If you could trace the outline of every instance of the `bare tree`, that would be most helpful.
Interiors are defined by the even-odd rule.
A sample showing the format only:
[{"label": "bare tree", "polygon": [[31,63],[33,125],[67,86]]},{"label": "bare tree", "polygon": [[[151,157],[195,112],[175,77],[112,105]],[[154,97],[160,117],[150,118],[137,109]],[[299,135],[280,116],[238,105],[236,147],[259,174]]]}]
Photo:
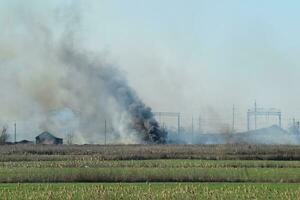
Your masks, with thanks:
[{"label": "bare tree", "polygon": [[71,132],[67,134],[66,137],[66,141],[68,145],[69,145],[73,144],[74,136],[75,135]]},{"label": "bare tree", "polygon": [[4,145],[8,140],[9,138],[9,134],[7,132],[7,126],[3,126],[2,131],[0,137],[0,145]]}]

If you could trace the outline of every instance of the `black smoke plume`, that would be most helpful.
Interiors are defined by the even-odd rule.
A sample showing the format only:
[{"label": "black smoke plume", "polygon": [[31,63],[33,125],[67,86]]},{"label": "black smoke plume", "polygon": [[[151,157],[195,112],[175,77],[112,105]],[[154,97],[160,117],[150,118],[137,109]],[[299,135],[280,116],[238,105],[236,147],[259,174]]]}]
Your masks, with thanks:
[{"label": "black smoke plume", "polygon": [[151,143],[166,143],[167,134],[166,130],[162,129],[155,118],[153,113],[150,108],[146,106],[136,93],[128,84],[125,77],[122,74],[116,67],[106,64],[104,64],[96,59],[93,59],[81,52],[76,52],[72,46],[74,46],[63,42],[64,45],[60,53],[60,57],[65,64],[70,66],[75,69],[82,74],[88,73],[89,81],[99,83],[101,79],[101,81],[104,85],[106,92],[112,96],[120,107],[124,109],[129,115],[130,119],[128,126],[129,129],[135,130],[144,142]]}]

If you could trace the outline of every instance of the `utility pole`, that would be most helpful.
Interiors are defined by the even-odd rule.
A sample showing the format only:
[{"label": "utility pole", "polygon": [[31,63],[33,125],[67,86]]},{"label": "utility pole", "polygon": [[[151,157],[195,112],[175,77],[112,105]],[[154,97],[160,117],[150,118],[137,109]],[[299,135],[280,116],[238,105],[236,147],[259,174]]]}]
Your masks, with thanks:
[{"label": "utility pole", "polygon": [[160,112],[158,113],[159,117],[159,124],[161,124],[161,113]]},{"label": "utility pole", "polygon": [[255,119],[254,124],[255,122],[255,131],[257,128],[257,106],[256,101],[255,99],[254,110],[255,113],[254,114]]},{"label": "utility pole", "polygon": [[162,124],[163,129],[166,129],[166,125],[164,121]]},{"label": "utility pole", "polygon": [[293,119],[293,128],[297,127],[296,126],[296,122],[294,117]]},{"label": "utility pole", "polygon": [[15,145],[17,140],[16,135],[17,134],[16,127],[16,121],[14,124],[14,139]]},{"label": "utility pole", "polygon": [[106,118],[105,120],[105,146],[106,144],[107,135],[107,131]]},{"label": "utility pole", "polygon": [[232,114],[232,132],[234,132],[235,126],[235,106],[233,103]]},{"label": "utility pole", "polygon": [[281,129],[282,125],[282,121],[281,123],[282,118],[281,115],[281,111],[278,116],[279,118],[279,126]]},{"label": "utility pole", "polygon": [[201,133],[201,116],[199,114],[199,120],[198,118],[199,122],[198,120],[199,125],[198,123],[199,127],[199,133]]},{"label": "utility pole", "polygon": [[[170,112],[153,112],[155,115],[159,117],[159,119],[160,120],[161,120],[160,118],[162,117],[166,116],[171,117],[177,117],[177,122],[178,134],[180,134],[180,113]],[[160,123],[165,124],[164,120],[163,119],[163,118],[161,119],[163,120],[161,121],[160,122]]]},{"label": "utility pole", "polygon": [[180,133],[180,113],[178,113],[178,136]]},{"label": "utility pole", "polygon": [[194,119],[192,115],[192,135],[194,132]]}]

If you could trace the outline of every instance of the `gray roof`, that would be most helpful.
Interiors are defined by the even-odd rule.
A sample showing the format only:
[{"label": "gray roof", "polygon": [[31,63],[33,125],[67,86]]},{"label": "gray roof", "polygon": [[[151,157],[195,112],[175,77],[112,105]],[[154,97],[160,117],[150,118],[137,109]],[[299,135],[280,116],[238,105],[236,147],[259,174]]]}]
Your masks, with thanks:
[{"label": "gray roof", "polygon": [[44,132],[43,132],[35,138],[38,139],[60,139],[62,138],[58,138],[53,135],[50,133],[46,131]]}]

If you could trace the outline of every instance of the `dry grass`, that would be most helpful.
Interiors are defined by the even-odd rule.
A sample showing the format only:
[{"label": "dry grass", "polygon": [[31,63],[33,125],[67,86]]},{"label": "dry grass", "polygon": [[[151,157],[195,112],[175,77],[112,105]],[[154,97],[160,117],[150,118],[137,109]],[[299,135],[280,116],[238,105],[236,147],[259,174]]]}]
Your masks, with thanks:
[{"label": "dry grass", "polygon": [[76,157],[72,160],[54,161],[56,160],[36,161],[12,161],[0,162],[0,169],[25,168],[83,168],[81,167],[90,168],[152,168],[300,168],[300,161],[277,161],[259,160],[261,161],[253,160],[182,160],[172,159],[164,160],[166,159],[156,160],[100,160],[93,157],[86,156],[82,158],[76,158]]},{"label": "dry grass", "polygon": [[65,145],[8,145],[0,146],[0,150],[1,154],[0,161],[19,160],[25,159],[26,160],[41,160],[52,157],[55,160],[62,160],[61,156],[65,159],[80,156],[88,155],[97,157],[97,159],[106,160],[132,160],[155,159],[200,159],[223,160],[233,160],[231,159],[240,160],[300,160],[300,146],[288,145],[237,145],[229,144],[227,145],[106,145],[73,145],[71,146]]}]

